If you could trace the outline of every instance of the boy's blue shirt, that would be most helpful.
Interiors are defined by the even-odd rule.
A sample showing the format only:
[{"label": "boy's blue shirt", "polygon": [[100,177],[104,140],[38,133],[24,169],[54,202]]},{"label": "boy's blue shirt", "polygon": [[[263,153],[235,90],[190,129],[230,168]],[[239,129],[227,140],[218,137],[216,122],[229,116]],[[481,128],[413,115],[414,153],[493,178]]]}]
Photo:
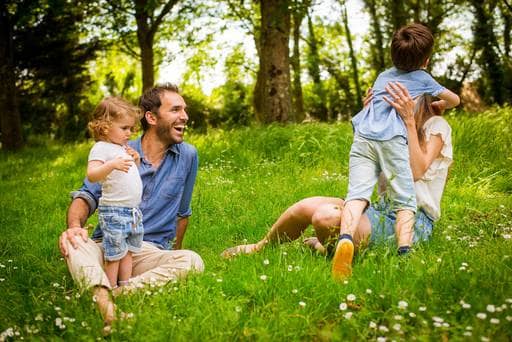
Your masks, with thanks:
[{"label": "boy's blue shirt", "polygon": [[[140,206],[143,216],[144,236],[143,240],[150,242],[163,249],[169,249],[169,242],[175,238],[177,221],[178,217],[187,217],[191,215],[191,200],[198,167],[198,158],[197,151],[191,144],[183,143],[172,145],[168,148],[160,165],[156,170],[145,160],[141,145],[141,138],[128,142],[128,145],[137,151],[142,159],[138,169],[143,183],[143,192]],[[88,202],[91,214],[96,210],[101,193],[101,187],[99,183],[90,183],[86,177],[81,188],[72,194],[73,198],[80,197]],[[97,227],[91,239],[96,240],[102,237],[101,230]]]},{"label": "boy's blue shirt", "polygon": [[407,139],[407,131],[404,122],[394,108],[384,101],[383,96],[391,99],[384,87],[390,82],[399,82],[407,88],[411,96],[415,98],[425,93],[434,96],[438,95],[445,90],[429,73],[424,70],[418,70],[406,72],[393,67],[379,74],[373,86],[373,99],[370,104],[361,110],[352,120],[352,124],[354,129],[354,133],[362,136],[368,139],[383,141],[388,140],[396,136],[402,136]]}]

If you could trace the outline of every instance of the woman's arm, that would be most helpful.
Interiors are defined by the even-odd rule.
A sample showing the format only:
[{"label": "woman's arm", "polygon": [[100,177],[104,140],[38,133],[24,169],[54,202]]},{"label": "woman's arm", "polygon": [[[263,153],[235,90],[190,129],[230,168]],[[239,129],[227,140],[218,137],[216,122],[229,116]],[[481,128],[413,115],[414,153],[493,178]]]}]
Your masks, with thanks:
[{"label": "woman's arm", "polygon": [[441,152],[443,145],[443,139],[438,135],[433,135],[429,137],[424,150],[420,146],[416,128],[416,124],[414,115],[415,103],[413,99],[410,95],[406,87],[397,82],[390,82],[385,88],[393,100],[389,100],[385,95],[383,99],[397,111],[404,121],[408,134],[408,142],[411,168],[413,175],[414,181],[419,180],[425,173],[433,162]]}]

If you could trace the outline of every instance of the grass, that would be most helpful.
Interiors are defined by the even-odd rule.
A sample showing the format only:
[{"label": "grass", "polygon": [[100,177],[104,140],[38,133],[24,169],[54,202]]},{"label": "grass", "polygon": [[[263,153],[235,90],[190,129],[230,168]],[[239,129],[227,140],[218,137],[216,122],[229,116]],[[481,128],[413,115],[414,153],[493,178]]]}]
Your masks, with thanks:
[{"label": "grass", "polygon": [[[317,195],[343,196],[346,192],[348,155],[351,139],[350,124],[317,124],[242,128],[229,131],[213,130],[207,135],[191,135],[186,138],[199,149],[201,165],[193,200],[194,211],[184,243],[185,248],[196,250],[205,260],[206,272],[160,288],[148,288],[134,295],[117,299],[118,308],[134,316],[116,325],[110,340],[216,340],[351,340],[387,338],[391,340],[480,340],[508,340],[512,334],[512,159],[511,108],[498,108],[473,117],[458,112],[447,117],[453,128],[455,160],[443,200],[443,216],[436,226],[430,243],[419,246],[408,259],[400,259],[383,246],[373,246],[356,257],[353,277],[345,284],[335,284],[330,277],[330,260],[312,253],[301,245],[300,241],[267,249],[258,255],[244,256],[226,262],[218,256],[226,247],[259,239],[286,207],[303,197]],[[75,288],[57,248],[57,239],[64,227],[69,192],[81,185],[90,143],[66,145],[40,140],[18,154],[0,153],[0,292],[4,294],[0,304],[0,339],[51,340],[93,340],[99,338],[102,323],[89,294]],[[355,300],[348,301],[347,295],[355,295]]]}]

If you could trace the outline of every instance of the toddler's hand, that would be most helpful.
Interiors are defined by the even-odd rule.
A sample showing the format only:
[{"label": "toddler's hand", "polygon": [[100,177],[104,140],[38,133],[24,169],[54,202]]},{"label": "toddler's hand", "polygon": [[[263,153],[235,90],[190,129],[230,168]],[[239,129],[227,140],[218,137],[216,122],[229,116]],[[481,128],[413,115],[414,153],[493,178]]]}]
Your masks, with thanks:
[{"label": "toddler's hand", "polygon": [[442,115],[446,109],[446,101],[442,100],[437,100],[439,101],[433,101],[431,104],[431,106],[433,110],[436,115]]},{"label": "toddler's hand", "polygon": [[130,168],[132,165],[133,161],[130,159],[126,159],[120,156],[119,156],[110,161],[115,169],[127,173]]},{"label": "toddler's hand", "polygon": [[125,146],[126,151],[133,159],[137,166],[140,165],[140,156],[138,152],[132,148],[128,146]]}]

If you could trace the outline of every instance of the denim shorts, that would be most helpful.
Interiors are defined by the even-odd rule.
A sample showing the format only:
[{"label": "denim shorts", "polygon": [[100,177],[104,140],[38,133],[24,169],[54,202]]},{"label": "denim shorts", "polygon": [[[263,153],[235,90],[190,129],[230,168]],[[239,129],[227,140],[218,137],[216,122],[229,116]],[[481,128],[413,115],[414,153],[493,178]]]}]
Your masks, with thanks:
[{"label": "denim shorts", "polygon": [[369,203],[380,173],[383,172],[388,182],[389,196],[393,204],[393,207],[398,209],[416,211],[416,200],[413,177],[409,162],[409,154],[407,142],[405,138],[401,136],[396,136],[390,140],[382,141],[372,140],[356,135],[350,151],[349,162],[349,183],[346,201],[355,200],[365,200]]},{"label": "denim shorts", "polygon": [[104,257],[106,261],[116,261],[121,259],[126,255],[128,251],[135,253],[140,252],[144,233],[142,221],[142,214],[139,208],[104,206],[98,206],[99,216],[99,224],[103,234]]},{"label": "denim shorts", "polygon": [[[370,243],[395,242],[396,211],[392,209],[389,203],[381,199],[380,201],[371,205],[365,212],[370,221],[371,227]],[[415,219],[413,239],[413,243],[416,243],[420,241],[427,241],[429,240],[433,230],[433,220],[426,215],[424,211],[421,208],[416,212]]]}]

